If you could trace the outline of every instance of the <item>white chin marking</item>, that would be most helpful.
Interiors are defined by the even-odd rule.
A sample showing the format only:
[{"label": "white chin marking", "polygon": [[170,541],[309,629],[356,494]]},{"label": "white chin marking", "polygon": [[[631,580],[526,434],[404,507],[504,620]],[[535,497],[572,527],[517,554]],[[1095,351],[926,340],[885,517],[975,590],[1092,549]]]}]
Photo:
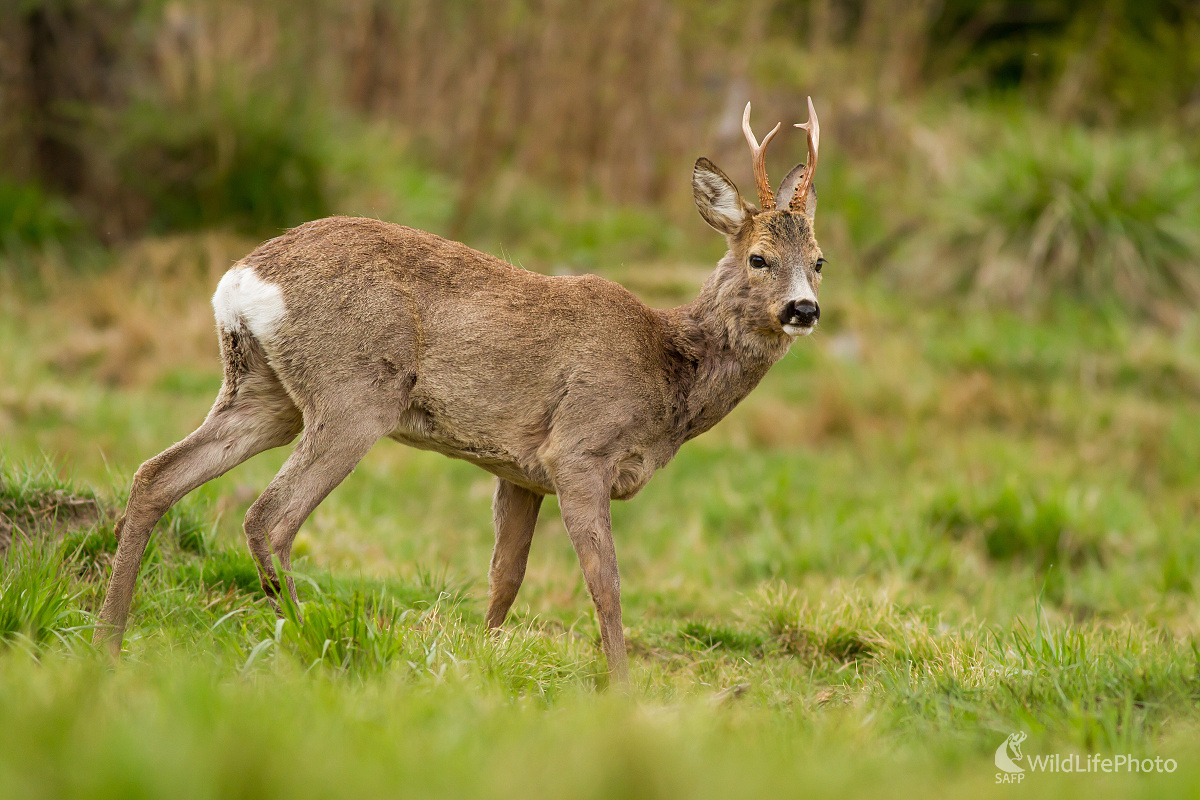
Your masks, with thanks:
[{"label": "white chin marking", "polygon": [[804,336],[811,334],[815,326],[784,325],[782,330],[791,337]]},{"label": "white chin marking", "polygon": [[237,266],[228,271],[220,281],[212,300],[216,320],[219,326],[227,330],[245,329],[261,341],[269,340],[286,314],[286,307],[279,288],[260,279],[252,268]]}]

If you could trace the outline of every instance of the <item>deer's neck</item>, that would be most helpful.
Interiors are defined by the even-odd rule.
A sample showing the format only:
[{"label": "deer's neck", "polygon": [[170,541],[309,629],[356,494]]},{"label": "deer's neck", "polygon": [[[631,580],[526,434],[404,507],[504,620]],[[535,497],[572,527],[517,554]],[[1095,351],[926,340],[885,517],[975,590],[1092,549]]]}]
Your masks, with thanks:
[{"label": "deer's neck", "polygon": [[767,336],[748,327],[744,286],[740,281],[730,279],[730,274],[736,267],[728,255],[706,282],[697,298],[690,303],[666,312],[679,362],[684,365],[678,370],[680,409],[679,422],[681,443],[705,432],[723,418],[756,386],[773,364],[787,352],[789,342],[783,337]]}]

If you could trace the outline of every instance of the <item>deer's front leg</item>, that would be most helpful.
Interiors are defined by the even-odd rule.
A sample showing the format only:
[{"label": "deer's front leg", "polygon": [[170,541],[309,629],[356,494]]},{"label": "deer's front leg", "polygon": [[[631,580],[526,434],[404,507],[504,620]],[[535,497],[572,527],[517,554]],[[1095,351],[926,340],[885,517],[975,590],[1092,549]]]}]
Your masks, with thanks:
[{"label": "deer's front leg", "polygon": [[580,562],[587,586],[597,611],[600,627],[602,644],[612,682],[628,683],[628,669],[623,632],[620,599],[620,581],[611,527],[609,488],[591,476],[576,480],[556,481],[563,520]]},{"label": "deer's front leg", "polygon": [[496,628],[502,624],[520,589],[526,569],[530,548],[538,513],[543,497],[503,479],[498,480],[493,502],[493,511],[496,540],[489,573],[489,602],[486,619],[489,628]]}]

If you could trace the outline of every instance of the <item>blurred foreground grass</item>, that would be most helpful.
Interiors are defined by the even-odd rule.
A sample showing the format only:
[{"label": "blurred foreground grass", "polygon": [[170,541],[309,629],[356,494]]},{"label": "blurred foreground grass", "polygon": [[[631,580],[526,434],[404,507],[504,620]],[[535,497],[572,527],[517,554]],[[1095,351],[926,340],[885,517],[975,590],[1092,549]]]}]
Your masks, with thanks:
[{"label": "blurred foreground grass", "polygon": [[[136,465],[195,427],[221,381],[207,298],[220,272],[250,244],[227,233],[145,240],[116,253],[108,269],[60,280],[50,259],[36,284],[10,282],[0,301],[0,438],[4,442],[0,525],[35,542],[8,548],[0,590],[0,787],[11,796],[278,796],[411,795],[700,797],[796,792],[824,795],[1013,791],[996,785],[992,753],[1011,731],[1029,731],[1025,752],[1171,756],[1181,765],[1173,775],[1025,775],[1023,791],[1124,796],[1194,792],[1200,777],[1200,680],[1196,647],[1200,454],[1200,327],[1186,314],[1168,327],[1064,301],[1037,315],[918,303],[880,281],[829,272],[821,333],[799,343],[730,419],[689,446],[634,501],[613,507],[635,686],[630,698],[603,695],[596,624],[553,500],[540,518],[526,582],[505,635],[495,640],[482,631],[492,479],[472,466],[382,442],[308,521],[297,544],[306,622],[277,622],[263,601],[240,532],[241,516],[287,453],[267,453],[198,491],[160,526],[140,582],[124,661],[111,672],[84,642],[113,548],[112,522]],[[709,269],[705,265],[635,262],[603,271],[658,306],[685,300]]]}]

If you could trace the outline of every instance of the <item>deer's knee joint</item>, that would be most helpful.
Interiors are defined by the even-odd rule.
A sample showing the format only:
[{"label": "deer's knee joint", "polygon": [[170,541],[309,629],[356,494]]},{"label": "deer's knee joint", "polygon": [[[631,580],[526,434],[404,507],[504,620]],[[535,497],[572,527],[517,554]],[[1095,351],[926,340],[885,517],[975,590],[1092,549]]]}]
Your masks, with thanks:
[{"label": "deer's knee joint", "polygon": [[131,494],[144,489],[152,482],[160,469],[157,457],[141,464],[135,473],[132,481]]},{"label": "deer's knee joint", "polygon": [[118,522],[118,539],[128,517],[133,516],[139,520],[148,515],[156,519],[166,513],[175,500],[159,486],[155,479],[158,474],[158,467],[147,469],[144,464],[134,476],[125,513]]},{"label": "deer's knee joint", "polygon": [[258,539],[265,535],[265,528],[268,512],[266,505],[261,498],[249,507],[243,521],[243,527],[247,536],[252,539]]}]

